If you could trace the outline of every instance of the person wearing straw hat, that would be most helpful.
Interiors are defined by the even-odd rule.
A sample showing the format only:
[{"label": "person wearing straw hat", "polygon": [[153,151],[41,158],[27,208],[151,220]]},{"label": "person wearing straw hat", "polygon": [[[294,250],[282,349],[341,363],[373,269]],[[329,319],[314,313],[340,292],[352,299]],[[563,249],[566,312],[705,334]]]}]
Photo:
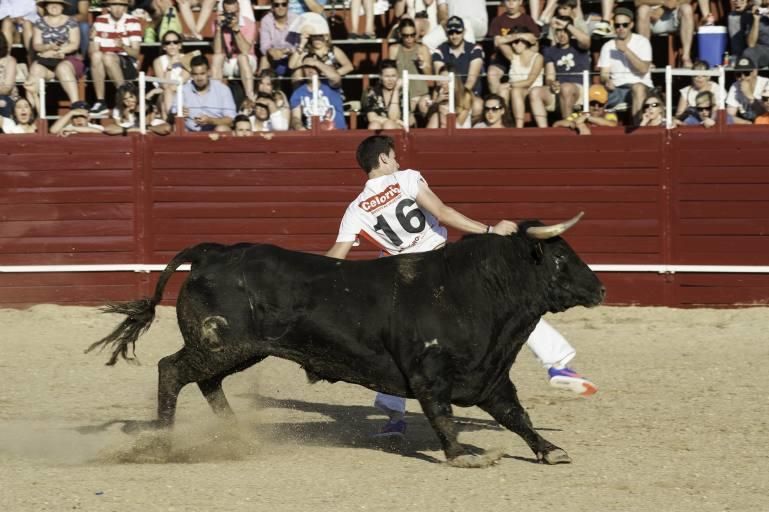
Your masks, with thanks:
[{"label": "person wearing straw hat", "polygon": [[91,73],[97,98],[91,109],[91,115],[105,115],[109,112],[105,100],[106,79],[109,78],[117,88],[125,81],[135,80],[138,76],[136,61],[140,53],[140,46],[142,39],[142,29],[139,20],[126,12],[131,5],[131,0],[105,0],[103,4],[107,7],[107,12],[97,17],[92,25],[90,51]]},{"label": "person wearing straw hat", "polygon": [[726,103],[727,114],[733,117],[735,124],[752,124],[755,118],[754,104],[760,97],[763,91],[769,83],[769,79],[764,77],[758,76],[758,67],[754,61],[748,57],[744,56],[738,59],[734,69],[737,80],[731,86],[727,94]]}]

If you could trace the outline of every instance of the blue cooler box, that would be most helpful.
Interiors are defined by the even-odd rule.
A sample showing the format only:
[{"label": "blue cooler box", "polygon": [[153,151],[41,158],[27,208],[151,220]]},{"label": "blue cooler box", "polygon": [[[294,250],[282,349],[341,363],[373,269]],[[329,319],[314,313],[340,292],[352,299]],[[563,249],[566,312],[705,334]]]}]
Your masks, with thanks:
[{"label": "blue cooler box", "polygon": [[727,28],[723,26],[700,26],[697,34],[698,50],[698,56],[712,67],[717,66],[722,64],[727,46],[728,37]]}]

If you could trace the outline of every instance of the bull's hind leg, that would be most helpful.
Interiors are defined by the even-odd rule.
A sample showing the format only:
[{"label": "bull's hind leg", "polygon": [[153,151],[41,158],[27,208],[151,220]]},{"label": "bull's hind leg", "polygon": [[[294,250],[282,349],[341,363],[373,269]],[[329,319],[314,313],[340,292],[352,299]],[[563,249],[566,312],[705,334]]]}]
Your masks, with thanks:
[{"label": "bull's hind leg", "polygon": [[570,459],[565,451],[546,440],[534,430],[527,414],[520,403],[514,385],[509,380],[500,384],[487,401],[478,405],[503,426],[522,437],[535,454],[538,461],[549,464],[570,463]]},{"label": "bull's hind leg", "polygon": [[247,368],[263,360],[265,356],[259,356],[248,360],[242,365],[231,369],[224,373],[219,374],[214,377],[203,380],[197,382],[199,388],[211,407],[214,413],[224,418],[234,418],[234,413],[228,402],[222,388],[223,379],[227,376]]},{"label": "bull's hind leg", "polygon": [[451,399],[451,382],[447,377],[453,374],[449,357],[437,347],[430,347],[419,363],[419,367],[413,372],[409,383],[424,412],[440,441],[449,464],[458,467],[475,468],[485,467],[494,463],[500,457],[490,454],[473,454],[458,442],[457,426],[452,414]]}]

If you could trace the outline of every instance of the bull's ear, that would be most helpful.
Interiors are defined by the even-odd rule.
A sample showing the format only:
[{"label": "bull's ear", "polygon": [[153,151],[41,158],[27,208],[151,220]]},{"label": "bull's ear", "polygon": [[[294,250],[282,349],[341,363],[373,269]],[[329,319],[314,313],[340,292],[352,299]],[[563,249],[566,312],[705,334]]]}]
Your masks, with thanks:
[{"label": "bull's ear", "polygon": [[539,265],[544,261],[544,253],[541,241],[532,244],[532,250],[531,255],[536,264]]}]

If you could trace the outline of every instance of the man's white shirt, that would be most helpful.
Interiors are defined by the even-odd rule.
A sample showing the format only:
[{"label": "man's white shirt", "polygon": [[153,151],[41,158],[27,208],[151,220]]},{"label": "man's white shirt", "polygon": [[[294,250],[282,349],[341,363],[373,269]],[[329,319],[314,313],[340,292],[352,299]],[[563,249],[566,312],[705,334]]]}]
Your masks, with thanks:
[{"label": "man's white shirt", "polygon": [[[620,86],[637,83],[642,83],[648,87],[653,87],[650,70],[643,74],[640,73],[632,67],[627,57],[624,53],[617,50],[615,40],[611,40],[602,45],[598,64],[599,68],[610,68],[610,77],[615,86]],[[633,33],[628,41],[628,47],[641,61],[648,62],[652,62],[652,50],[651,45],[648,39],[638,34]]]},{"label": "man's white shirt", "polygon": [[341,222],[337,242],[359,242],[359,236],[363,236],[389,254],[416,253],[432,250],[445,242],[447,238],[447,229],[440,225],[434,216],[418,207],[416,199],[420,182],[426,182],[419,172],[414,170],[402,170],[389,175],[368,180],[362,192],[348,207]]}]

